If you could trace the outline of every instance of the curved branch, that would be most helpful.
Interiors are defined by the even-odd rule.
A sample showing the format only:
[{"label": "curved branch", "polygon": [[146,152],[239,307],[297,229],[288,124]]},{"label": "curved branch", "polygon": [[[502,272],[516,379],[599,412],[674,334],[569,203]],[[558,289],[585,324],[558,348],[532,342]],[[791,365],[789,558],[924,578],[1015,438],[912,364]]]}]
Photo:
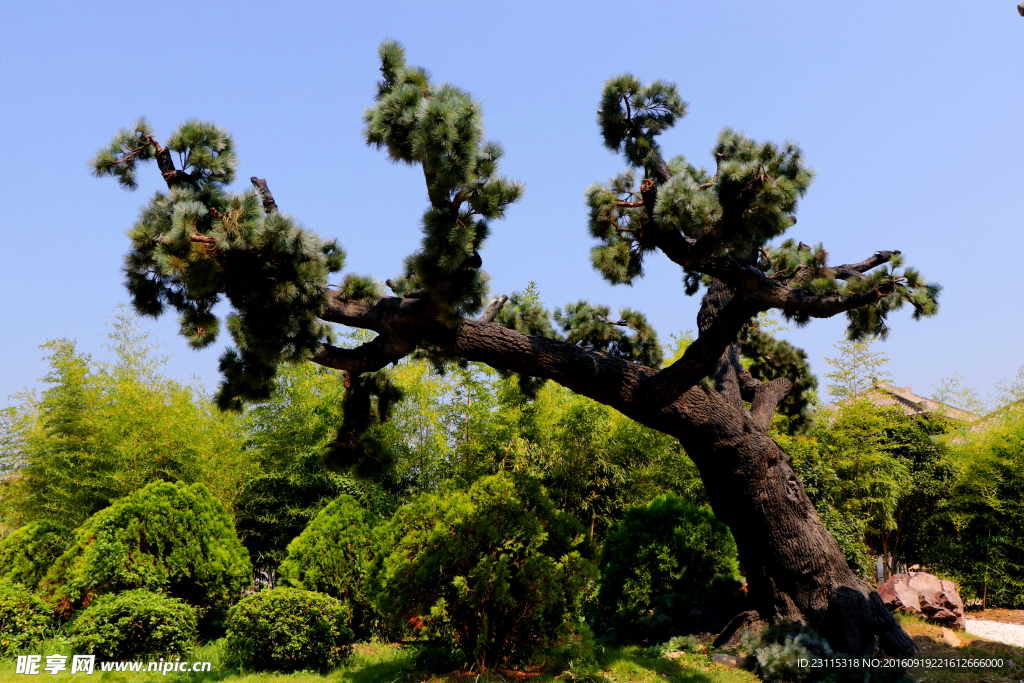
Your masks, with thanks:
[{"label": "curved branch", "polygon": [[879,251],[869,258],[857,263],[841,265],[833,268],[836,274],[837,279],[863,278],[865,272],[890,261],[894,255],[898,255],[902,252],[896,250],[890,251]]},{"label": "curved branch", "polygon": [[357,374],[379,370],[389,364],[397,361],[416,350],[416,342],[382,335],[354,349],[342,348],[324,344],[311,360],[320,365]]},{"label": "curved branch", "polygon": [[710,324],[686,350],[682,357],[644,382],[643,391],[645,399],[658,407],[669,405],[690,388],[699,383],[701,379],[710,374],[726,349],[750,318],[764,308],[741,297],[735,297],[716,315]]},{"label": "curved branch", "polygon": [[767,430],[770,426],[776,409],[792,388],[792,381],[785,377],[781,377],[765,382],[755,379],[747,370],[738,364],[737,374],[743,399],[751,403],[749,413],[755,424],[762,429]]},{"label": "curved branch", "polygon": [[[813,295],[803,290],[774,281],[754,266],[742,263],[732,256],[707,258],[698,269],[723,282],[735,291],[747,293],[748,297],[755,299],[766,309],[775,307],[790,315],[803,314],[812,317],[827,318],[876,301],[892,293],[893,284],[884,282],[872,289],[861,293],[841,295]],[[886,262],[897,252],[878,252],[872,259],[850,266],[851,271],[859,267],[871,268]],[[879,261],[868,266],[874,259]]]},{"label": "curved branch", "polygon": [[320,317],[328,321],[375,331],[386,337],[417,342],[424,341],[451,355],[486,364],[494,368],[555,381],[573,391],[625,412],[635,403],[645,402],[646,395],[638,391],[643,380],[656,374],[656,370],[597,351],[589,350],[570,343],[544,337],[523,334],[490,322],[464,320],[452,329],[438,322],[436,312],[427,299],[417,298],[382,297],[375,303],[342,300],[337,293],[331,293],[331,298]]}]

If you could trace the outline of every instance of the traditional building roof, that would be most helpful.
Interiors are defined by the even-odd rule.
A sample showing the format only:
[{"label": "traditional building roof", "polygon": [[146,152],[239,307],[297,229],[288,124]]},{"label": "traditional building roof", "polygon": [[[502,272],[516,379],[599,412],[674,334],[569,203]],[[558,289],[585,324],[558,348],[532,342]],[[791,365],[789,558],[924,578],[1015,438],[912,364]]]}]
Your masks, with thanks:
[{"label": "traditional building roof", "polygon": [[[876,382],[856,396],[866,398],[878,407],[891,406],[897,407],[908,415],[939,414],[952,419],[968,422],[979,420],[981,416],[959,408],[934,401],[925,397],[914,394],[910,386],[899,387],[885,382]],[[825,410],[835,409],[839,404],[833,404],[826,407]]]}]

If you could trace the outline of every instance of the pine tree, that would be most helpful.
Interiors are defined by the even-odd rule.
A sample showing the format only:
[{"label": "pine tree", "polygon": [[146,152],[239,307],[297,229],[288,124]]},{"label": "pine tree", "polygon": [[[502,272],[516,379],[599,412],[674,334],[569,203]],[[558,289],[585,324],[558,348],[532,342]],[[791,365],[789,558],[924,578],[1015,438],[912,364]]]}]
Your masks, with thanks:
[{"label": "pine tree", "polygon": [[[346,372],[345,422],[334,456],[337,463],[367,474],[386,472],[389,455],[374,434],[400,396],[384,368],[412,353],[437,360],[478,361],[524,378],[524,387],[549,379],[678,439],[700,470],[715,515],[732,529],[746,570],[752,601],[762,619],[805,621],[824,633],[838,650],[864,654],[874,650],[877,635],[890,655],[917,650],[871,589],[850,571],[839,547],[820,521],[786,455],[767,433],[778,407],[798,418],[807,407],[794,388],[811,388],[809,367],[797,350],[762,337],[751,321],[772,309],[797,325],[845,313],[849,340],[887,335],[889,313],[907,305],[916,319],[936,313],[939,288],[905,265],[899,250],[878,251],[861,262],[833,265],[826,249],[785,238],[813,176],[798,145],[759,142],[726,127],[712,148],[713,171],[665,154],[657,137],[685,117],[687,107],[674,84],[622,75],[606,83],[597,116],[605,147],[624,156],[626,171],[587,190],[593,266],[612,284],[630,284],[643,276],[645,261],[659,252],[681,268],[687,296],[703,291],[696,338],[674,362],[663,368],[657,337],[642,313],[580,301],[549,315],[538,302],[521,295],[510,313],[501,313],[508,296],[488,301],[481,249],[492,225],[523,195],[523,185],[499,174],[502,146],[484,139],[481,104],[456,86],[436,83],[426,70],[408,65],[401,45],[386,41],[380,48],[381,75],[374,104],[365,113],[365,141],[396,161],[422,170],[429,205],[422,218],[422,247],[406,259],[402,273],[386,282],[392,296],[374,278],[346,273],[339,291],[327,291],[327,276],[343,269],[344,253],[336,243],[314,236],[280,211],[265,181],[253,177],[254,189],[237,195],[226,190],[235,170],[234,142],[219,126],[189,120],[162,146],[144,120],[121,132],[92,162],[97,175],[112,175],[131,190],[141,163],[155,159],[169,189],[154,195],[129,233],[133,244],[126,263],[127,286],[139,311],[156,316],[168,304],[181,315],[182,331],[198,348],[212,343],[218,328],[211,306],[225,296],[235,309],[226,324],[238,349],[223,356],[222,406],[265,398],[277,365],[306,359]],[[332,345],[327,322],[373,331],[376,336],[353,350]],[[741,361],[745,353],[755,360],[755,372]]]}]

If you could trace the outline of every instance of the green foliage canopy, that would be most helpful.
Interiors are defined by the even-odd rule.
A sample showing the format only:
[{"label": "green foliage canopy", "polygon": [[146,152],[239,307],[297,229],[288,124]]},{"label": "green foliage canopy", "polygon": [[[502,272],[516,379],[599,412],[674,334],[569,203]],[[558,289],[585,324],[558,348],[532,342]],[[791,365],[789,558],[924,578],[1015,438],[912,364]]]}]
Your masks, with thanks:
[{"label": "green foliage canopy", "polygon": [[342,495],[326,506],[288,547],[288,554],[279,571],[281,585],[323,593],[341,601],[351,616],[349,625],[365,632],[370,625],[371,615],[366,589],[366,581],[374,557],[374,539],[371,526],[376,520],[352,496]]},{"label": "green foliage canopy", "polygon": [[728,528],[714,517],[711,511],[671,494],[656,497],[648,506],[628,509],[619,521],[612,525],[602,548],[600,567],[601,578],[598,601],[601,623],[616,639],[635,642],[643,639],[664,640],[686,628],[686,619],[692,608],[710,607],[714,579],[736,579],[739,575],[736,544]]},{"label": "green foliage canopy", "polygon": [[250,584],[252,572],[247,553],[238,541],[231,519],[222,506],[203,484],[183,485],[155,481],[100,511],[78,529],[73,542],[43,580],[44,589],[64,610],[87,603],[93,596],[132,589],[145,589],[168,594],[205,610],[223,608],[233,603]]},{"label": "green foliage canopy", "polygon": [[105,364],[77,351],[74,343],[63,339],[46,344],[50,370],[43,380],[47,386],[41,397],[23,395],[15,420],[6,423],[8,439],[17,442],[12,454],[17,475],[7,484],[3,512],[10,527],[19,527],[30,521],[45,522],[67,536],[93,514],[153,481],[202,482],[229,506],[252,467],[243,451],[244,433],[237,417],[217,411],[196,387],[184,386],[160,373],[163,361],[149,335],[140,331],[137,318],[122,311],[113,318],[109,339],[114,361]]},{"label": "green foliage canopy", "polygon": [[51,634],[54,626],[50,607],[40,598],[22,585],[4,580],[0,580],[0,657],[11,657],[23,649],[33,646]]},{"label": "green foliage canopy", "polygon": [[36,590],[52,564],[64,551],[65,539],[62,533],[47,522],[32,522],[18,529],[0,541],[0,581],[7,581],[23,585],[32,590]]}]

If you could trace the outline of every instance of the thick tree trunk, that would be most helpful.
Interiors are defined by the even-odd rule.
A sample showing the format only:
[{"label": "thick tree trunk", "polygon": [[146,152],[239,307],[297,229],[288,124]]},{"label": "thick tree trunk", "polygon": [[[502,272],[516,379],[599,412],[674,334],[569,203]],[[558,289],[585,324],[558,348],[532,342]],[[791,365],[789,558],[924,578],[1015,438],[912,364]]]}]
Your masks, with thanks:
[{"label": "thick tree trunk", "polygon": [[818,516],[800,480],[792,470],[787,454],[760,428],[741,428],[739,419],[730,419],[728,406],[720,406],[723,413],[698,415],[696,423],[679,430],[679,438],[699,469],[716,516],[730,527],[736,540],[747,575],[749,593],[759,614],[767,622],[786,620],[802,622],[822,632],[837,650],[859,655],[871,655],[879,645],[889,655],[909,655],[917,650],[912,640],[898,626],[876,592],[850,570],[839,547]]}]

